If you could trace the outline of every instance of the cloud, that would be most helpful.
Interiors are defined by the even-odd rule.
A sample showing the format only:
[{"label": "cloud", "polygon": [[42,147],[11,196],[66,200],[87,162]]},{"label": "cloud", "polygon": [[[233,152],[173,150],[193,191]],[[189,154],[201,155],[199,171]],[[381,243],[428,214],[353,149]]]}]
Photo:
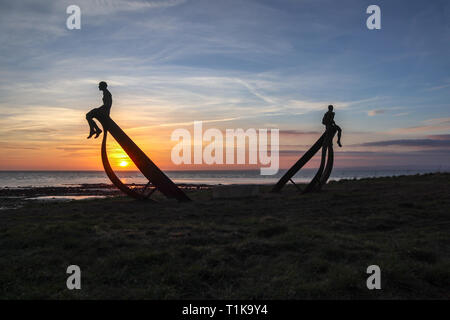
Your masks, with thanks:
[{"label": "cloud", "polygon": [[433,119],[430,119],[422,121],[423,125],[404,128],[396,128],[389,131],[387,133],[396,134],[414,134],[426,132],[449,131],[450,129],[450,118],[437,118]]},{"label": "cloud", "polygon": [[[127,130],[129,131],[136,130],[141,130],[160,127],[179,127],[190,126],[194,125],[194,121],[190,121],[188,122],[168,123],[159,124],[150,126],[145,126],[128,128]],[[205,120],[201,120],[202,124],[209,123],[227,122],[234,121],[239,119],[241,118],[238,117],[234,118],[215,119]]]},{"label": "cloud", "polygon": [[[388,157],[403,158],[406,160],[413,161],[415,157],[419,156],[428,157],[432,156],[432,155],[448,157],[450,160],[450,149],[419,150],[415,151],[399,152],[394,152],[372,151],[343,151],[339,150],[335,150],[335,157],[363,157],[369,160],[373,158],[381,158]],[[300,156],[307,150],[300,150],[289,149],[285,150],[280,150],[278,154],[287,156],[294,155]],[[321,158],[316,157],[317,160]],[[446,161],[445,165],[448,165]]]},{"label": "cloud", "polygon": [[35,147],[26,143],[17,143],[1,142],[0,140],[0,148],[3,149],[22,150],[39,150],[39,147]]},{"label": "cloud", "polygon": [[292,130],[280,130],[280,135],[295,136],[313,135],[318,135],[323,133],[324,132],[314,131],[310,131]]},{"label": "cloud", "polygon": [[351,146],[374,147],[394,146],[415,147],[450,147],[450,139],[443,140],[425,139],[402,139],[398,140],[391,140],[371,142],[355,145]]},{"label": "cloud", "polygon": [[385,113],[385,110],[379,109],[375,110],[370,110],[368,113],[369,116],[374,116]]},{"label": "cloud", "polygon": [[450,140],[450,134],[444,134],[442,135],[431,135],[427,136],[427,138],[437,140]]},{"label": "cloud", "polygon": [[157,1],[145,0],[77,0],[75,4],[79,6],[81,10],[82,15],[94,16],[98,16],[111,15],[117,13],[122,13],[132,11],[138,11],[148,9],[153,9],[171,7],[176,6],[182,4],[186,2],[186,0],[161,0]]},{"label": "cloud", "polygon": [[450,87],[450,83],[448,84],[442,85],[429,88],[425,89],[427,91],[434,91]]}]

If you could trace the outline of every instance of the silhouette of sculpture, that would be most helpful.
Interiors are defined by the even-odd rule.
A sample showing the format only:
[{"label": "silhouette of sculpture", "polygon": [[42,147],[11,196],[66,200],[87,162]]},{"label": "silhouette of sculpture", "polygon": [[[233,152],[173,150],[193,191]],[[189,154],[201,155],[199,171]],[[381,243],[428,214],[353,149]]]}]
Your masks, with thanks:
[{"label": "silhouette of sculpture", "polygon": [[333,111],[333,105],[329,105],[328,108],[328,112],[325,113],[323,117],[322,122],[326,127],[326,131],[331,133],[334,129],[337,130],[338,136],[338,140],[337,142],[340,147],[342,147],[341,142],[342,129],[335,123],[334,118],[335,113]]},{"label": "silhouette of sculpture", "polygon": [[95,138],[98,138],[102,131],[97,125],[93,118],[96,118],[102,114],[105,114],[109,116],[112,103],[112,96],[107,87],[107,82],[101,81],[98,86],[99,90],[103,92],[103,105],[99,107],[92,110],[86,114],[86,118],[89,124],[90,128],[90,133],[87,139],[90,139],[95,133]]},{"label": "silhouette of sculpture", "polygon": [[[107,83],[103,81],[99,83],[99,90],[103,91],[103,104],[101,107],[91,110],[86,116],[91,129],[89,139],[95,134],[96,139],[102,132],[93,119],[94,117],[102,124],[104,132],[101,149],[102,162],[106,173],[114,185],[127,195],[140,200],[148,199],[154,191],[158,190],[168,198],[174,198],[181,202],[190,201],[190,198],[180,189],[176,186],[170,178],[165,175],[109,116],[112,102],[111,94],[107,89]],[[114,172],[109,162],[106,149],[107,135],[108,131],[112,135],[140,171],[149,181],[141,192],[124,184]],[[149,192],[145,192],[152,186]]]},{"label": "silhouette of sculpture", "polygon": [[338,139],[337,143],[341,148],[341,138],[342,130],[334,121],[333,105],[328,105],[328,110],[323,117],[322,122],[326,127],[325,131],[322,135],[310,149],[286,172],[272,189],[272,192],[279,192],[289,180],[292,183],[300,190],[300,189],[295,183],[292,178],[306,163],[310,161],[315,154],[322,148],[321,162],[318,171],[312,180],[302,192],[305,193],[315,190],[320,190],[322,186],[326,183],[332,171],[334,159],[334,154],[332,141],[337,131],[338,135]]}]

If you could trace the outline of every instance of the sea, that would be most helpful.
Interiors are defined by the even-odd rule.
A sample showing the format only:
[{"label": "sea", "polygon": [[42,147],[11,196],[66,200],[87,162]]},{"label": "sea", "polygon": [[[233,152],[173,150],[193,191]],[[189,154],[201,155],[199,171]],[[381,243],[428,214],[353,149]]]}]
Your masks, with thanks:
[{"label": "sea", "polygon": [[[102,171],[0,171],[0,188],[23,188],[46,187],[75,186],[81,186],[87,184],[111,184],[106,174]],[[259,170],[224,170],[220,171],[212,170],[204,170],[202,171],[165,171],[166,175],[178,184],[209,185],[252,184],[274,184],[287,170],[280,170],[276,175],[270,176],[261,176]],[[419,169],[407,168],[338,168],[334,169],[329,180],[354,179],[358,179],[378,177],[388,177],[406,175],[412,175],[439,172],[450,172],[450,168],[421,168]],[[148,181],[139,171],[118,171],[117,174],[124,183],[146,184]],[[318,168],[304,168],[292,178],[296,182],[302,183],[310,181],[315,174]]]}]

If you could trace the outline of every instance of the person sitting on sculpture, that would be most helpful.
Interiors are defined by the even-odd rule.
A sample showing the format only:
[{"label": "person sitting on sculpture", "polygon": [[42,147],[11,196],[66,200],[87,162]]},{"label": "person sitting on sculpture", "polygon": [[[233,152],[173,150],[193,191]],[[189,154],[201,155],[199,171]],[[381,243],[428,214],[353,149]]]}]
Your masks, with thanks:
[{"label": "person sitting on sculpture", "polygon": [[86,118],[89,124],[90,128],[90,133],[87,139],[91,138],[95,133],[95,138],[98,138],[102,131],[97,125],[93,118],[97,118],[105,115],[109,116],[112,103],[112,96],[110,92],[107,88],[107,82],[101,81],[98,86],[99,90],[103,92],[103,105],[97,108],[92,109],[91,111],[86,114]]},{"label": "person sitting on sculpture", "polygon": [[329,135],[330,134],[336,130],[338,134],[338,138],[337,143],[340,147],[342,147],[341,140],[342,129],[335,123],[334,118],[335,112],[333,112],[333,105],[329,105],[328,108],[328,112],[325,113],[323,117],[322,122],[326,127],[326,131]]}]

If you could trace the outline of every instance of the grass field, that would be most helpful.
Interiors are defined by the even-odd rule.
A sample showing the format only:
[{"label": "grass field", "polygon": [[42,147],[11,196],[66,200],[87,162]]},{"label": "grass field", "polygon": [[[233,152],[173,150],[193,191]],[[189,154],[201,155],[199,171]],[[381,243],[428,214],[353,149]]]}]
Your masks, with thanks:
[{"label": "grass field", "polygon": [[[290,299],[389,299],[450,298],[450,174],[423,175],[331,182],[319,193],[301,195],[290,185],[281,194],[271,194],[266,186],[257,198],[229,200],[212,200],[211,190],[192,191],[188,194],[196,201],[181,204],[163,199],[158,203],[139,202],[124,197],[63,203],[30,202],[20,209],[0,211],[0,299]],[[66,287],[66,267],[73,264],[80,266],[82,274],[82,289],[69,291]],[[382,290],[368,290],[366,286],[366,267],[374,264],[381,267]]]}]

